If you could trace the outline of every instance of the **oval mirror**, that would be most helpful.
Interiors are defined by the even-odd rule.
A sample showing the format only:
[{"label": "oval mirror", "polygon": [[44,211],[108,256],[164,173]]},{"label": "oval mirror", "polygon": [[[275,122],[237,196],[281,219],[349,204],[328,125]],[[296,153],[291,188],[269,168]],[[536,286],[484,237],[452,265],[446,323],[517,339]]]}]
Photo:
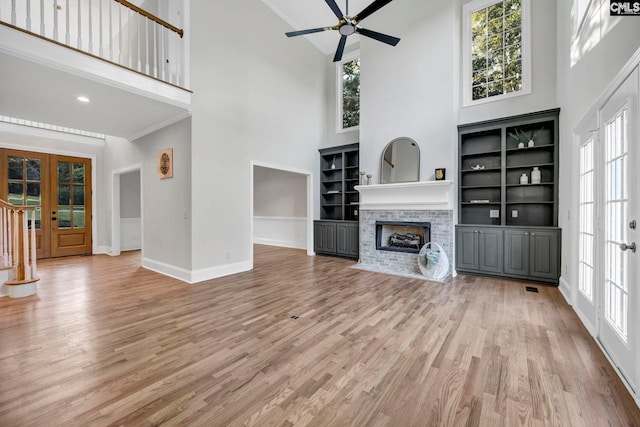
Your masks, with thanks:
[{"label": "oval mirror", "polygon": [[418,145],[413,139],[405,137],[401,137],[393,140],[386,146],[382,154],[381,160],[380,181],[381,184],[419,181],[420,155],[420,151]]}]

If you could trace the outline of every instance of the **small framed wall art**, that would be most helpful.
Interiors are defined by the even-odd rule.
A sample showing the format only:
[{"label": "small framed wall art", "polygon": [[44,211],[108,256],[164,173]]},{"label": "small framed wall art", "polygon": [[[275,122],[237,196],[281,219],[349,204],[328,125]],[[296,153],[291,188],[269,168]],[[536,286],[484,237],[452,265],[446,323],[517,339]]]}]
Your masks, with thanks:
[{"label": "small framed wall art", "polygon": [[445,180],[446,178],[446,169],[444,168],[439,168],[435,169],[435,179],[436,181]]},{"label": "small framed wall art", "polygon": [[158,157],[158,174],[161,179],[169,178],[173,177],[173,148],[167,148],[160,151]]}]

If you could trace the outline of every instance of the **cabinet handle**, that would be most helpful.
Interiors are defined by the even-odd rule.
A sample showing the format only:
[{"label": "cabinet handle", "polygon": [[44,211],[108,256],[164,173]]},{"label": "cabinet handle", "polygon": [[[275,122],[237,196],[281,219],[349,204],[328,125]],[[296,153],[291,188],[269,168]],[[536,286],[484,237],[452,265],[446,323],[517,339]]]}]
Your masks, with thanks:
[{"label": "cabinet handle", "polygon": [[534,234],[532,231],[531,236],[535,236],[535,232]]}]

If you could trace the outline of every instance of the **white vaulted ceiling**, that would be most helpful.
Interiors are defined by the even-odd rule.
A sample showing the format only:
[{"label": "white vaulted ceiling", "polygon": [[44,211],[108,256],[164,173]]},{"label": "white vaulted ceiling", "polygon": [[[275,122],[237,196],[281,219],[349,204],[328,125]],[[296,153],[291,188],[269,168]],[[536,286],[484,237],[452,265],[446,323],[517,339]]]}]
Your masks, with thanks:
[{"label": "white vaulted ceiling", "polygon": [[[286,22],[291,26],[291,30],[302,30],[335,25],[339,21],[324,0],[262,0],[262,2],[270,8]],[[328,31],[321,33],[316,33],[304,36],[321,51],[328,55],[335,52],[340,36],[337,31]],[[371,3],[374,0],[349,0],[349,15],[352,16],[358,13]],[[359,41],[359,37],[356,33],[348,38],[347,47]],[[339,7],[345,13],[345,0],[335,0]]]}]

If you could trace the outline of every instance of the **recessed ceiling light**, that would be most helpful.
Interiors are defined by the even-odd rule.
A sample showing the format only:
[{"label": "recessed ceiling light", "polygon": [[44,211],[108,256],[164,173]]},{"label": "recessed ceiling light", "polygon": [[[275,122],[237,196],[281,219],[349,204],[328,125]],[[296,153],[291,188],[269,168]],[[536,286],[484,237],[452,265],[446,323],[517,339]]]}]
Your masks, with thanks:
[{"label": "recessed ceiling light", "polygon": [[79,102],[88,103],[90,102],[90,99],[88,97],[82,96],[78,96],[77,99]]}]

